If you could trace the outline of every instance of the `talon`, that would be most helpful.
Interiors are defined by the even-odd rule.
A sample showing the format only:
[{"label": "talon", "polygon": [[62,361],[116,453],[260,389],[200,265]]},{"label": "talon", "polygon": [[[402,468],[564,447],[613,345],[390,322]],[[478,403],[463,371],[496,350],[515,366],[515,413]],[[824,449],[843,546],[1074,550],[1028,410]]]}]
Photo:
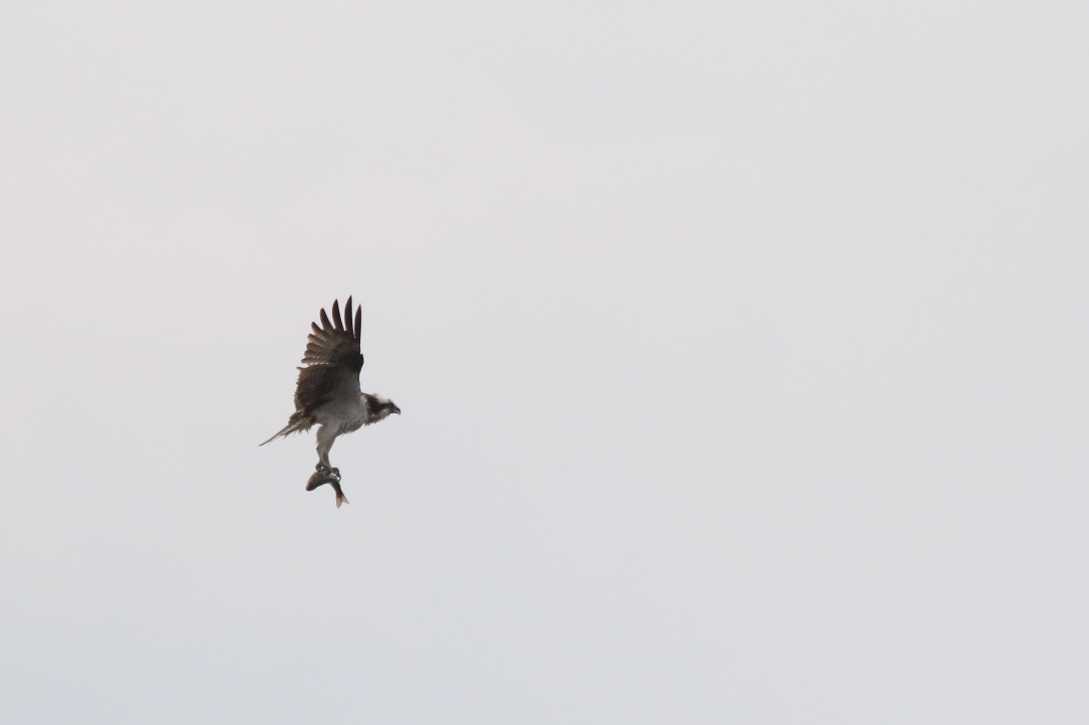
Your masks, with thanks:
[{"label": "talon", "polygon": [[338,468],[331,468],[327,471],[332,477],[339,481],[342,477]]}]

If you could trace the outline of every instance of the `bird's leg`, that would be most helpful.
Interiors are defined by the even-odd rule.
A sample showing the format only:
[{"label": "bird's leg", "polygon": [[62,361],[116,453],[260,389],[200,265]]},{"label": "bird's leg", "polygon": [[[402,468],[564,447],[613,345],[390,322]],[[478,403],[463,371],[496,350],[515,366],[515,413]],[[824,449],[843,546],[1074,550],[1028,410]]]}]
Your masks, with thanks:
[{"label": "bird's leg", "polygon": [[336,436],[335,430],[330,426],[322,425],[317,434],[317,452],[319,456],[319,462],[316,469],[330,474],[333,478],[340,480],[340,473],[338,469],[331,466],[329,459],[329,452]]}]

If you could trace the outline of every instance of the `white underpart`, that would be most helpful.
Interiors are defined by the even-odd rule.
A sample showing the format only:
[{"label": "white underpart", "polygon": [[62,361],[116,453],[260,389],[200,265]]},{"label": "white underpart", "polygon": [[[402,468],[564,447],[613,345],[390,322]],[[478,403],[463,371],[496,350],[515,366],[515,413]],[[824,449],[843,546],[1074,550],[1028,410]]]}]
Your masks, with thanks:
[{"label": "white underpart", "polygon": [[314,416],[320,426],[317,432],[317,450],[321,463],[328,467],[332,467],[329,461],[329,452],[337,436],[357,430],[367,422],[367,407],[364,398],[356,394],[349,396],[340,396],[315,411]]}]

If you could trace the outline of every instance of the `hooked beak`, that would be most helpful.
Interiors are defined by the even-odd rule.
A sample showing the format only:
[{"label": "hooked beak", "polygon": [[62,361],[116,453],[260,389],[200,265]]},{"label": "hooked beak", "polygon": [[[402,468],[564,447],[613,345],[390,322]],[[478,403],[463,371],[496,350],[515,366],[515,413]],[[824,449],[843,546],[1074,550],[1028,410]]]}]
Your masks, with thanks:
[{"label": "hooked beak", "polygon": [[401,410],[396,404],[392,404],[394,405],[391,405],[391,412],[395,414],[401,414]]}]

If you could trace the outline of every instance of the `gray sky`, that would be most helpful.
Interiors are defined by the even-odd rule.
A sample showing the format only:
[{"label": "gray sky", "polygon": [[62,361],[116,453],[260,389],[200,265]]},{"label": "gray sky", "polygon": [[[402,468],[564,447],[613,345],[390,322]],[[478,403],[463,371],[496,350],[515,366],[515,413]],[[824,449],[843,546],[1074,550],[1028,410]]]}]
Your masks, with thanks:
[{"label": "gray sky", "polygon": [[[1089,141],[1089,6],[1082,2],[859,2],[513,4],[509,3],[23,3],[0,11],[4,367],[0,436],[6,484],[0,514],[0,721],[15,723],[853,723],[1086,722],[1086,481]],[[302,491],[315,460],[312,437],[255,445],[285,423],[308,324],[322,304],[351,293],[364,304],[365,389],[393,397],[405,415],[339,440],[332,452],[352,505],[336,511],[331,490]]]}]

